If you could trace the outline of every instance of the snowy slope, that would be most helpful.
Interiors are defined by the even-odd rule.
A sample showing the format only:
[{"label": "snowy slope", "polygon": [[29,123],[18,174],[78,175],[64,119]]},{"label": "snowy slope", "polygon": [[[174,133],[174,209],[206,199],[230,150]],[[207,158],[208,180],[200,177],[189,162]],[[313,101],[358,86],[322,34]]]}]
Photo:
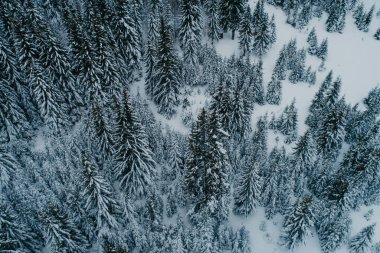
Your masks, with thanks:
[{"label": "snowy slope", "polygon": [[[312,28],[316,28],[319,44],[324,38],[328,38],[328,57],[323,71],[318,71],[321,60],[307,54],[306,66],[311,65],[313,70],[317,70],[317,83],[313,86],[304,83],[292,84],[287,80],[282,82],[283,88],[281,106],[275,106],[267,105],[255,107],[252,117],[252,123],[253,129],[258,118],[266,113],[280,114],[286,105],[290,104],[295,98],[299,119],[299,132],[300,136],[308,127],[304,124],[311,101],[322,82],[330,70],[334,69],[334,78],[341,77],[343,83],[342,88],[342,93],[345,97],[347,102],[353,105],[361,102],[371,89],[380,84],[380,42],[374,39],[373,35],[380,26],[380,18],[375,16],[372,22],[369,33],[365,33],[358,30],[351,15],[347,15],[346,25],[343,33],[328,33],[325,29],[325,21],[327,17],[326,12],[321,19],[314,18],[304,30],[298,30],[286,23],[286,16],[283,11],[272,6],[266,5],[266,11],[275,15],[277,30],[277,41],[263,59],[264,81],[265,86],[270,80],[273,69],[281,48],[292,39],[296,37],[298,48],[307,47],[306,39]],[[272,220],[266,221],[263,208],[259,208],[254,215],[244,218],[231,215],[231,223],[236,227],[244,225],[250,230],[251,240],[253,252],[263,253],[284,252],[289,252],[277,243],[281,232],[282,218],[278,215]],[[353,227],[351,236],[355,234],[365,227],[376,222],[378,226],[375,232],[374,242],[380,242],[380,206],[366,207],[352,213]],[[226,33],[223,39],[216,44],[216,50],[222,57],[228,57],[239,54],[237,39],[231,41],[231,33]],[[181,121],[180,113],[170,120],[158,114],[154,105],[150,103],[150,107],[163,126],[168,125],[181,133],[188,133],[189,129]],[[200,88],[191,95],[192,113],[196,116],[199,109],[209,102],[210,98],[206,95],[204,89]],[[313,236],[307,239],[304,245],[294,250],[295,253],[317,253],[321,252],[317,236],[314,231]],[[133,88],[134,92],[138,91],[145,97],[142,81]],[[372,4],[377,3],[376,13],[380,4],[380,0],[366,0],[365,5],[369,8]],[[273,133],[269,137],[269,149],[276,145],[275,137]],[[363,215],[373,208],[373,216],[368,221]],[[347,248],[342,248],[335,252],[340,253],[348,252]],[[250,4],[253,8],[257,2],[251,0]],[[252,61],[258,60],[252,56]],[[279,145],[283,145],[280,140]]]}]

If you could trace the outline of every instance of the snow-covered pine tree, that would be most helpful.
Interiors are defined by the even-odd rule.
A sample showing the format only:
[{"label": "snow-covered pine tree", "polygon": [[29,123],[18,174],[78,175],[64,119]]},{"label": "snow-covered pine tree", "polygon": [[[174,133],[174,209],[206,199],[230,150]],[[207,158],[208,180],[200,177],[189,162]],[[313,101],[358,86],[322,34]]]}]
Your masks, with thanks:
[{"label": "snow-covered pine tree", "polygon": [[380,28],[378,29],[377,30],[375,34],[374,33],[374,37],[376,40],[380,40]]},{"label": "snow-covered pine tree", "polygon": [[284,46],[281,50],[279,56],[277,60],[273,71],[273,75],[279,80],[282,81],[286,79],[287,61],[286,51],[286,47]]},{"label": "snow-covered pine tree", "polygon": [[26,114],[22,107],[20,100],[21,99],[8,81],[4,79],[5,80],[0,81],[0,139],[0,143],[8,142],[16,138],[19,138],[22,134],[27,128],[27,121]]},{"label": "snow-covered pine tree", "polygon": [[40,67],[34,66],[31,72],[31,86],[33,97],[34,99],[41,117],[45,123],[49,125],[55,132],[59,129],[62,123],[62,117],[63,117],[60,106],[57,102],[58,95],[56,90],[53,86],[52,81],[46,79],[45,74]]},{"label": "snow-covered pine tree", "polygon": [[163,18],[161,18],[160,23],[160,35],[158,43],[156,70],[154,77],[155,83],[153,94],[153,101],[159,106],[158,111],[163,114],[169,118],[172,117],[175,112],[176,111],[174,107],[178,104],[178,98],[180,82],[179,68],[178,67],[177,57],[175,53],[174,48],[169,29]]},{"label": "snow-covered pine tree", "polygon": [[116,107],[117,119],[115,137],[115,162],[114,171],[117,177],[120,181],[120,185],[123,191],[132,197],[139,197],[149,192],[153,186],[153,179],[155,175],[155,162],[152,157],[152,153],[146,140],[146,135],[143,127],[139,121],[130,103],[128,94],[125,92],[123,99],[123,107],[117,100]]},{"label": "snow-covered pine tree", "polygon": [[313,27],[313,28],[309,34],[307,39],[308,45],[309,43],[308,51],[310,55],[316,55],[318,51],[318,41],[315,29],[315,27]]},{"label": "snow-covered pine tree", "polygon": [[250,7],[248,5],[244,7],[244,12],[240,21],[239,32],[239,46],[242,56],[249,56],[250,51],[251,53],[251,48],[253,32],[252,19],[252,15]]},{"label": "snow-covered pine tree", "polygon": [[327,20],[326,23],[326,30],[329,32],[337,32],[341,33],[343,30],[345,25],[346,13],[347,12],[346,5],[347,0],[332,0],[329,6],[328,7],[327,11],[329,15]]},{"label": "snow-covered pine tree", "polygon": [[235,240],[233,244],[232,253],[251,253],[252,251],[250,246],[249,233],[245,227],[246,226],[243,226],[237,231]]},{"label": "snow-covered pine tree", "polygon": [[99,104],[94,104],[91,115],[92,121],[92,129],[95,139],[94,141],[96,145],[98,151],[100,152],[99,157],[102,157],[103,161],[111,156],[113,152],[114,143],[113,142],[112,132],[110,128],[111,127],[109,121],[108,123],[105,114],[103,108],[98,105]]},{"label": "snow-covered pine tree", "polygon": [[371,246],[372,240],[374,236],[374,232],[376,224],[373,224],[368,226],[363,229],[351,239],[349,243],[349,247],[350,253],[364,253],[369,251]]},{"label": "snow-covered pine tree", "polygon": [[86,210],[93,214],[96,220],[96,229],[98,236],[102,237],[102,233],[116,227],[118,225],[115,216],[115,212],[117,208],[117,203],[112,194],[111,185],[107,182],[105,178],[99,174],[98,170],[94,163],[88,158],[86,154],[82,154],[82,158],[83,176],[84,180],[83,184],[84,186],[84,190],[83,194],[86,200],[85,205]]},{"label": "snow-covered pine tree", "polygon": [[183,51],[184,61],[187,64],[189,64],[194,67],[197,67],[198,63],[198,53],[201,43],[202,36],[201,31],[201,15],[197,0],[183,0],[182,7],[182,17],[180,26],[179,30],[180,44]]},{"label": "snow-covered pine tree", "polygon": [[313,208],[313,198],[310,196],[305,196],[297,200],[297,201],[285,217],[284,224],[284,232],[282,236],[281,236],[284,246],[289,249],[292,250],[304,242],[305,238],[310,235],[311,229],[314,225],[314,216],[315,216]]},{"label": "snow-covered pine tree", "polygon": [[220,5],[220,24],[224,32],[226,32],[229,28],[232,32],[232,39],[234,40],[236,31],[239,27],[240,19],[241,19],[241,15],[244,11],[243,2],[242,0],[221,0]]},{"label": "snow-covered pine tree", "polygon": [[215,42],[219,40],[222,31],[219,22],[220,18],[219,7],[219,1],[217,0],[211,0],[207,1],[206,6],[208,16],[207,29],[207,33],[208,37],[211,41],[211,43],[213,46]]},{"label": "snow-covered pine tree", "polygon": [[306,54],[306,50],[302,49],[298,51],[297,51],[296,55],[294,55],[289,57],[293,57],[294,61],[292,62],[295,63],[291,65],[291,70],[292,70],[289,77],[289,81],[294,84],[300,82],[304,81],[305,75],[305,66]]},{"label": "snow-covered pine tree", "polygon": [[320,46],[317,50],[317,54],[316,52],[317,57],[321,59],[322,61],[326,61],[328,54],[328,42],[327,38],[323,40]]},{"label": "snow-covered pine tree", "polygon": [[204,196],[207,207],[218,221],[226,220],[228,216],[228,198],[230,186],[229,183],[229,172],[230,168],[226,151],[223,146],[223,142],[228,136],[228,134],[222,130],[217,113],[213,111],[210,116],[209,123],[207,148],[206,161],[206,167],[204,191]]},{"label": "snow-covered pine tree", "polygon": [[270,21],[268,15],[264,9],[264,1],[260,0],[257,4],[253,13],[253,28],[254,40],[252,46],[252,51],[260,57],[264,55],[269,49],[272,44],[273,40],[273,29],[274,25],[271,24],[271,19]]},{"label": "snow-covered pine tree", "polygon": [[2,202],[5,200],[0,200],[0,247],[1,251],[6,252],[38,252],[42,246],[37,240],[36,234],[24,224],[21,220],[10,207]]},{"label": "snow-covered pine tree", "polygon": [[51,204],[47,206],[41,214],[41,223],[43,230],[45,245],[48,245],[53,251],[58,252],[74,252],[83,253],[87,252],[88,243],[85,237],[84,237],[76,226],[72,218],[60,207],[56,204]]},{"label": "snow-covered pine tree", "polygon": [[250,77],[249,81],[250,83],[250,87],[251,91],[250,91],[252,98],[252,102],[260,105],[264,105],[265,101],[264,87],[263,82],[263,64],[261,60],[258,63],[253,66],[253,70],[249,72]]},{"label": "snow-covered pine tree", "polygon": [[114,18],[115,26],[114,30],[116,42],[120,50],[121,55],[127,67],[130,74],[134,75],[138,75],[141,67],[140,65],[141,51],[142,51],[141,47],[140,26],[139,28],[140,23],[136,21],[135,12],[137,11],[135,3],[131,0],[118,0],[117,5],[116,14]]},{"label": "snow-covered pine tree", "polygon": [[273,76],[270,82],[268,84],[267,92],[266,96],[266,100],[268,104],[277,105],[279,105],[281,100],[282,94],[282,87],[281,82],[277,77]]},{"label": "snow-covered pine tree", "polygon": [[204,178],[203,176],[205,173],[206,168],[205,165],[205,156],[207,151],[206,147],[208,123],[208,119],[205,108],[203,108],[198,116],[197,120],[192,127],[191,132],[189,138],[189,144],[184,177],[184,186],[185,190],[192,200],[195,200],[201,197],[203,193]]},{"label": "snow-covered pine tree", "polygon": [[232,137],[240,140],[247,136],[251,130],[250,124],[252,111],[249,103],[244,95],[242,90],[237,86],[233,92],[232,96],[231,107],[231,111],[229,117],[229,124],[228,129]]},{"label": "snow-covered pine tree", "polygon": [[247,216],[255,212],[255,208],[257,207],[260,202],[260,198],[262,185],[262,180],[259,174],[259,163],[255,161],[256,158],[252,156],[252,158],[243,168],[240,174],[238,184],[234,192],[234,208],[233,210],[235,214]]},{"label": "snow-covered pine tree", "polygon": [[289,143],[293,141],[297,138],[297,128],[298,122],[297,109],[295,106],[295,100],[293,100],[291,104],[285,108],[283,113],[278,121],[277,126],[279,131],[286,136],[287,136],[287,138],[284,142]]},{"label": "snow-covered pine tree", "polygon": [[321,127],[317,135],[316,141],[318,145],[318,149],[321,154],[330,156],[331,157],[336,157],[337,154],[343,143],[345,136],[345,131],[347,112],[347,108],[344,100],[340,100],[335,106],[331,107],[325,116],[321,123]]}]

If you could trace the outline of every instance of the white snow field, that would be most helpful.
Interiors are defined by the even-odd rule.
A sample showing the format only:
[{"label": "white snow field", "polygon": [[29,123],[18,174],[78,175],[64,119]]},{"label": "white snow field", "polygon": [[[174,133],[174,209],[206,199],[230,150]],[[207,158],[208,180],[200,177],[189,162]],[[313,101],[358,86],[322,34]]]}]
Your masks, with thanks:
[{"label": "white snow field", "polygon": [[[265,105],[255,107],[252,117],[252,125],[254,129],[258,117],[268,113],[269,117],[272,113],[280,114],[286,105],[290,104],[295,98],[299,119],[298,129],[300,136],[307,128],[305,121],[311,101],[323,80],[332,68],[335,77],[342,77],[342,93],[345,97],[347,102],[353,105],[362,101],[367,95],[370,90],[380,84],[380,41],[374,40],[373,35],[380,26],[380,17],[374,15],[369,32],[365,33],[358,30],[350,13],[347,16],[346,25],[343,33],[329,33],[325,31],[326,12],[321,19],[314,18],[304,30],[298,30],[286,23],[286,16],[282,10],[266,4],[265,9],[270,15],[274,14],[277,28],[277,41],[263,58],[264,81],[265,87],[269,81],[281,47],[292,39],[296,37],[298,48],[307,47],[306,39],[311,29],[315,26],[319,44],[324,38],[328,38],[328,55],[323,72],[318,70],[321,60],[313,56],[307,55],[306,65],[311,65],[313,70],[317,70],[317,81],[314,87],[304,83],[292,84],[287,81],[283,81],[282,101],[280,106]],[[250,231],[250,236],[253,253],[290,252],[278,243],[281,232],[282,218],[278,215],[272,220],[265,220],[264,208],[258,208],[254,214],[246,218],[236,216],[231,213],[230,222],[237,227],[243,225]],[[377,223],[373,242],[380,242],[380,205],[370,207],[363,207],[359,210],[352,213],[352,229],[351,236],[356,234],[363,228],[373,223]],[[228,57],[234,54],[239,56],[238,39],[231,40],[231,33],[226,33],[223,39],[216,44],[216,50],[222,57]],[[188,133],[190,129],[181,122],[180,111],[170,120],[157,113],[157,109],[149,100],[148,102],[158,121],[162,123],[163,127],[168,126],[182,133]],[[210,99],[203,88],[194,91],[194,95],[190,97],[194,118],[201,107],[208,103]],[[312,235],[306,240],[305,244],[295,249],[294,253],[317,253],[321,251],[316,233],[314,230]],[[380,9],[380,0],[364,0],[367,9],[376,4],[375,13]],[[142,81],[135,85],[132,91],[141,93],[142,97],[145,97],[144,82]],[[275,140],[276,135],[272,132],[269,136],[269,149],[276,145],[286,145],[280,140],[278,144]],[[373,208],[373,214],[368,220],[363,216]],[[348,252],[347,246],[335,251],[339,253]],[[250,0],[250,4],[253,9],[257,1]],[[252,56],[252,62],[258,59]]]}]

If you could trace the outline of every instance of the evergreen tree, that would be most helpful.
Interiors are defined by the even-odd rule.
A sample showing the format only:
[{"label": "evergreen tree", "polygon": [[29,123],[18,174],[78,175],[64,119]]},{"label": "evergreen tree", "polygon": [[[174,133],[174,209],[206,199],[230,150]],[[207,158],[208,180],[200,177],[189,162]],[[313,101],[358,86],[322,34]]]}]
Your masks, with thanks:
[{"label": "evergreen tree", "polygon": [[132,74],[136,74],[140,69],[141,47],[141,38],[139,32],[140,29],[139,24],[136,19],[139,18],[135,16],[136,9],[136,5],[130,0],[118,0],[117,9],[115,17],[115,36],[116,42],[120,50],[121,56],[124,60],[125,64],[129,70]]},{"label": "evergreen tree", "polygon": [[287,61],[286,51],[286,47],[284,46],[281,50],[278,58],[275,65],[272,75],[278,79],[278,80],[282,81],[286,79]]},{"label": "evergreen tree", "polygon": [[209,0],[206,5],[208,17],[207,35],[210,40],[212,45],[217,41],[219,40],[221,32],[221,28],[219,24],[220,17],[219,6],[219,1],[217,0]]},{"label": "evergreen tree", "polygon": [[332,214],[327,214],[332,217],[325,217],[328,215],[322,215],[316,223],[317,231],[321,247],[323,252],[333,252],[336,250],[348,241],[349,232],[351,227],[351,221],[348,214],[337,211],[339,212],[334,211],[334,208],[330,208]]},{"label": "evergreen tree", "polygon": [[178,98],[180,82],[179,77],[180,79],[177,60],[176,54],[175,54],[171,37],[169,30],[163,18],[161,18],[160,25],[160,37],[158,43],[158,51],[157,67],[156,72],[154,78],[156,83],[154,89],[153,94],[153,98],[154,102],[158,104],[159,112],[165,114],[169,119],[175,112],[175,107],[178,102]]},{"label": "evergreen tree", "polygon": [[44,121],[46,123],[53,127],[54,130],[58,129],[62,123],[61,118],[62,116],[60,108],[57,102],[57,92],[52,85],[50,81],[45,80],[44,74],[40,68],[35,67],[32,72],[32,76],[31,85],[34,98],[39,112],[41,117]]},{"label": "evergreen tree", "polygon": [[11,85],[7,80],[2,80],[0,83],[0,138],[0,143],[7,142],[16,138],[20,137],[27,128],[27,120],[25,112],[21,106],[20,99],[21,99]]},{"label": "evergreen tree", "polygon": [[246,216],[246,217],[254,212],[260,201],[261,187],[261,179],[259,175],[259,163],[254,160],[256,158],[252,157],[251,161],[243,167],[243,169],[240,175],[239,181],[237,187],[234,192],[235,196],[234,197],[234,213],[237,214]]},{"label": "evergreen tree", "polygon": [[307,39],[308,45],[309,43],[308,51],[310,55],[316,55],[318,51],[318,42],[316,32],[314,26],[312,30],[309,34]]},{"label": "evergreen tree", "polygon": [[263,80],[263,64],[261,60],[258,63],[253,66],[253,70],[250,73],[250,77],[249,82],[250,82],[252,98],[254,103],[256,103],[260,105],[264,105],[265,101],[264,89]]},{"label": "evergreen tree", "polygon": [[336,106],[332,107],[323,120],[321,124],[321,128],[318,133],[317,139],[316,139],[318,146],[320,152],[325,155],[330,155],[333,157],[335,157],[343,142],[345,136],[346,116],[347,115],[346,106],[342,100]]},{"label": "evergreen tree", "polygon": [[93,212],[96,220],[96,229],[98,233],[105,233],[101,231],[108,227],[108,229],[113,228],[117,226],[117,222],[112,212],[116,209],[116,201],[113,199],[110,185],[100,174],[99,176],[98,170],[94,164],[88,158],[85,154],[82,154],[82,161],[84,181],[84,192],[83,194],[86,199],[85,208],[89,211]]},{"label": "evergreen tree", "polygon": [[41,245],[37,242],[35,233],[25,225],[21,221],[15,214],[13,210],[8,206],[3,203],[0,203],[0,248],[2,252],[36,252],[40,249]]},{"label": "evergreen tree", "polygon": [[302,49],[303,50],[299,50],[293,57],[294,64],[291,65],[291,70],[292,70],[289,77],[289,81],[294,84],[298,82],[304,81],[305,77],[305,66],[306,54],[306,50]]},{"label": "evergreen tree", "polygon": [[140,196],[149,192],[153,186],[153,179],[155,171],[155,162],[152,158],[152,153],[146,141],[146,137],[144,129],[137,117],[130,103],[126,92],[123,99],[124,106],[120,106],[120,102],[116,102],[117,117],[115,139],[115,164],[114,171],[117,177],[120,181],[121,188],[130,196]]},{"label": "evergreen tree", "polygon": [[375,34],[374,33],[374,37],[376,40],[380,40],[380,28],[378,29],[377,30]]},{"label": "evergreen tree", "polygon": [[57,205],[51,204],[42,212],[41,217],[41,223],[43,226],[43,230],[46,244],[50,246],[54,252],[78,252],[82,253],[86,252],[86,248],[88,245],[86,240],[75,225],[73,219],[68,216],[66,212],[62,211]]},{"label": "evergreen tree", "polygon": [[9,183],[11,182],[11,178],[14,173],[16,172],[17,164],[16,160],[15,159],[11,154],[7,153],[5,149],[1,147],[0,148],[0,194],[4,188],[8,188]]},{"label": "evergreen tree", "polygon": [[319,58],[323,61],[325,61],[327,59],[328,51],[328,40],[326,39],[324,39],[321,44],[317,51],[317,53],[316,53],[318,58]]},{"label": "evergreen tree", "polygon": [[332,0],[329,6],[327,11],[329,15],[327,20],[326,23],[326,28],[328,32],[337,32],[341,33],[342,32],[345,25],[346,13],[346,0]]},{"label": "evergreen tree", "polygon": [[281,100],[282,92],[282,90],[281,81],[276,78],[278,77],[273,77],[272,75],[272,78],[270,82],[268,84],[267,92],[266,96],[266,100],[268,104],[279,105]]},{"label": "evergreen tree", "polygon": [[112,155],[114,146],[112,138],[112,133],[110,127],[111,127],[107,121],[107,120],[102,109],[99,105],[95,104],[92,109],[92,124],[94,136],[96,138],[95,141],[97,149],[100,153],[100,157],[106,158]]},{"label": "evergreen tree", "polygon": [[260,57],[264,55],[269,49],[274,40],[273,34],[275,30],[275,25],[270,22],[268,15],[264,10],[264,2],[261,0],[257,3],[253,15],[253,21],[254,19],[253,25],[254,41],[252,47],[253,52]]},{"label": "evergreen tree", "polygon": [[249,245],[250,244],[249,237],[249,233],[245,227],[243,226],[238,230],[237,235],[234,242],[232,250],[233,253],[251,253],[252,251]]},{"label": "evergreen tree", "polygon": [[252,111],[250,107],[249,103],[243,93],[243,91],[236,87],[234,93],[233,91],[231,109],[228,129],[231,134],[234,138],[241,139],[249,133],[251,129],[250,126],[251,117]]},{"label": "evergreen tree", "polygon": [[285,142],[289,143],[295,140],[297,136],[297,127],[298,121],[297,114],[297,110],[295,106],[295,101],[294,99],[290,105],[286,107],[277,124],[278,130],[283,134],[287,136],[287,138]]},{"label": "evergreen tree", "polygon": [[372,225],[366,227],[362,230],[350,240],[349,245],[350,252],[361,253],[367,252],[370,248],[374,234],[374,231],[376,224],[372,224]]},{"label": "evergreen tree", "polygon": [[220,5],[220,23],[223,30],[225,33],[229,28],[232,32],[232,39],[234,40],[236,31],[239,27],[240,19],[241,19],[241,15],[244,11],[243,2],[240,0],[221,0]]},{"label": "evergreen tree", "polygon": [[241,51],[242,56],[249,56],[249,54],[251,50],[252,38],[253,34],[252,17],[251,11],[249,6],[246,6],[244,12],[240,21],[239,32],[239,47]]},{"label": "evergreen tree", "polygon": [[180,26],[179,35],[180,37],[181,47],[184,53],[184,62],[192,65],[197,67],[198,60],[198,56],[197,56],[201,42],[201,16],[199,7],[197,5],[197,1],[193,0],[183,0],[182,11],[182,18]]},{"label": "evergreen tree", "polygon": [[314,223],[314,217],[315,215],[313,211],[313,200],[311,196],[306,196],[301,199],[296,202],[296,203],[286,216],[284,223],[284,233],[282,237],[283,243],[288,249],[292,250],[300,244],[304,242],[306,236],[310,235],[310,230]]}]

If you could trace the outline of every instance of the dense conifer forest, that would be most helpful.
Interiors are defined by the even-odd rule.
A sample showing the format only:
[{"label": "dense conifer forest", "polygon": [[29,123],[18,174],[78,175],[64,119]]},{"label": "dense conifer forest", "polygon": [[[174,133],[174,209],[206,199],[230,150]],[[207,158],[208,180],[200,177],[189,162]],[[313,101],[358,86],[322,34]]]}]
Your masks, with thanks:
[{"label": "dense conifer forest", "polygon": [[[0,5],[0,253],[12,253],[146,253],[262,253],[255,239],[267,234],[283,253],[304,247],[321,252],[380,253],[380,228],[376,224],[380,203],[380,87],[375,82],[360,103],[353,104],[345,98],[345,89],[360,89],[360,85],[346,88],[339,72],[326,67],[331,53],[329,41],[311,22],[323,23],[324,32],[338,36],[349,27],[359,31],[372,41],[380,40],[380,7],[358,0],[41,0],[1,0]],[[307,41],[295,38],[282,43],[273,68],[263,67],[285,27],[306,33]],[[307,105],[294,98],[284,105],[284,85],[317,90]],[[216,48],[223,41],[237,43],[238,53],[227,57]],[[353,213],[367,207],[369,211],[365,215],[369,225],[353,227]],[[260,216],[260,229],[254,229],[247,220]],[[286,16],[286,24],[279,23],[276,12]],[[277,237],[271,235],[270,223],[275,225]],[[266,113],[264,108],[276,108],[277,113]],[[312,236],[317,243],[308,244]]]}]

